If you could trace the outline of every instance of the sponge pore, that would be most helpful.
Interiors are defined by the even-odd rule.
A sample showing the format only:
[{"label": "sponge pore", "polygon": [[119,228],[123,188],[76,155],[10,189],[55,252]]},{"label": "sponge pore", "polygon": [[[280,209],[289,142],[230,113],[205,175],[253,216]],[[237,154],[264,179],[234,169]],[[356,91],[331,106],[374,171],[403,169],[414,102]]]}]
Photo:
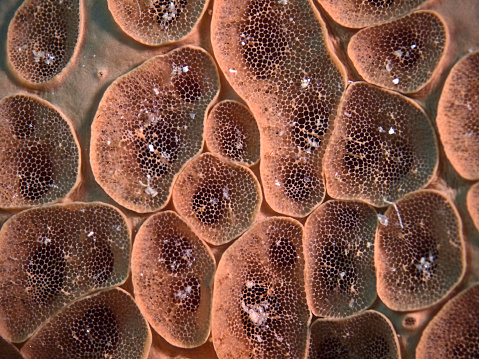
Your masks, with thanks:
[{"label": "sponge pore", "polygon": [[372,310],[346,318],[333,320],[329,319],[318,319],[311,325],[310,344],[308,354],[308,359],[320,358],[325,359],[341,358],[356,359],[368,358],[397,359],[401,358],[399,345],[393,325],[383,314]]},{"label": "sponge pore", "polygon": [[144,1],[122,0],[108,0],[108,7],[114,19],[123,31],[137,41],[147,45],[160,45],[169,42],[178,41],[190,33],[200,18],[206,7],[208,1],[204,0],[150,0]]},{"label": "sponge pore", "polygon": [[479,179],[479,93],[477,90],[479,86],[479,50],[463,58],[454,65],[446,80],[438,105],[437,116],[436,120],[441,141],[443,145],[447,157],[460,176],[470,180],[475,180]]},{"label": "sponge pore", "polygon": [[310,317],[304,289],[304,265],[302,247],[303,228],[299,222],[290,218],[272,217],[257,224],[228,248],[220,261],[215,279],[213,305],[213,321],[212,332],[215,349],[220,358],[303,358],[306,351],[308,328]]},{"label": "sponge pore", "polygon": [[345,27],[358,28],[375,25],[392,20],[392,19],[403,16],[407,14],[428,0],[317,0],[320,4],[336,22]]},{"label": "sponge pore", "polygon": [[335,199],[363,200],[374,206],[381,207],[396,201],[406,194],[426,186],[431,180],[438,166],[438,151],[434,131],[430,122],[424,111],[413,101],[399,94],[365,83],[357,82],[349,86],[342,100],[334,131],[325,155],[324,164],[328,194]]},{"label": "sponge pore", "polygon": [[173,188],[173,203],[178,212],[200,238],[213,245],[219,245],[227,243],[240,235],[253,225],[260,208],[262,199],[261,188],[253,172],[246,167],[222,160],[217,156],[210,153],[204,153],[190,161],[178,177]]},{"label": "sponge pore", "polygon": [[311,310],[314,315],[324,317],[343,317],[357,313],[372,305],[376,298],[376,280],[374,262],[374,237],[377,225],[377,214],[373,208],[361,202],[328,201],[317,208],[308,218],[305,225],[305,233],[304,248],[306,267],[305,276],[308,301]]},{"label": "sponge pore", "polygon": [[465,245],[462,233],[462,225],[459,215],[454,206],[446,197],[439,192],[430,190],[424,190],[409,194],[387,209],[384,215],[385,220],[380,224],[376,235],[375,250],[375,257],[378,295],[386,306],[394,310],[403,311],[419,310],[434,305],[447,296],[459,283],[464,276],[466,263]]},{"label": "sponge pore", "polygon": [[5,97],[0,102],[0,161],[1,165],[0,170],[0,207],[9,208],[33,206],[54,202],[65,198],[75,187],[79,183],[80,160],[80,148],[72,124],[58,109],[46,101],[31,95],[18,94],[13,96]]},{"label": "sponge pore", "polygon": [[73,61],[78,49],[79,40],[83,32],[83,0],[25,0],[15,14],[9,25],[8,31],[7,50],[9,63],[18,77],[28,85],[44,85],[48,83],[61,81],[64,72]]},{"label": "sponge pore", "polygon": [[352,37],[348,46],[348,54],[359,73],[366,81],[385,88],[406,93],[416,92],[425,86],[441,69],[440,63],[446,48],[448,37],[445,23],[437,13],[429,11],[418,11],[402,18],[383,24],[361,30]]},{"label": "sponge pore", "polygon": [[170,343],[176,346],[187,348],[197,347],[205,343],[209,336],[211,325],[211,308],[213,279],[215,271],[215,259],[206,244],[196,236],[188,226],[175,212],[169,211],[156,214],[148,218],[140,228],[135,238],[132,255],[132,278],[136,302],[144,315],[156,331]]},{"label": "sponge pore", "polygon": [[62,359],[66,358],[73,359],[97,358],[134,359],[146,359],[151,345],[151,334],[148,324],[139,310],[130,294],[121,289],[113,289],[102,291],[73,303],[54,317],[37,332],[22,348],[21,352],[26,359]]}]

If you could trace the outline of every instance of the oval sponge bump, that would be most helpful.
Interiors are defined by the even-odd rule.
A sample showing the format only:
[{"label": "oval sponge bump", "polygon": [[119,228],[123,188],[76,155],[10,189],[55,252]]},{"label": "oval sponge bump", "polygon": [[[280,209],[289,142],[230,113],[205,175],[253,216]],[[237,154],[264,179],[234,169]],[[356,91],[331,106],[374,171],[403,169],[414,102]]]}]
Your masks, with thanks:
[{"label": "oval sponge bump", "polygon": [[465,273],[466,261],[465,245],[462,233],[462,224],[458,213],[451,201],[439,192],[430,190],[424,190],[409,194],[387,209],[377,231],[375,245],[375,258],[377,278],[377,288],[380,299],[392,310],[405,311],[424,309],[437,303],[447,296],[461,281]]},{"label": "oval sponge bump", "polygon": [[256,224],[225,251],[219,263],[214,285],[212,337],[216,352],[219,358],[303,358],[306,352],[308,329],[310,318],[304,286],[304,264],[302,248],[303,230],[302,225],[294,219],[281,217],[272,217]]},{"label": "oval sponge bump", "polygon": [[167,211],[150,216],[140,228],[135,238],[132,254],[132,278],[136,302],[145,317],[156,331],[172,345],[187,348],[197,347],[205,343],[210,334],[211,322],[212,285],[216,267],[215,260],[211,251],[205,243],[197,237],[184,221],[175,212]]},{"label": "oval sponge bump", "polygon": [[424,330],[416,350],[416,358],[421,359],[432,359],[441,357],[452,359],[475,358],[479,357],[479,284],[476,283],[473,287],[468,288],[451,300],[447,302],[444,306],[431,321]]},{"label": "oval sponge bump", "polygon": [[64,198],[79,184],[80,160],[80,151],[78,141],[72,125],[61,111],[46,101],[35,96],[23,94],[4,97],[0,102],[0,161],[2,165],[0,169],[0,180],[2,184],[0,191],[0,207],[11,208],[26,207],[54,202]]},{"label": "oval sponge bump", "polygon": [[423,88],[442,69],[439,65],[444,54],[448,41],[447,26],[437,13],[429,11],[418,11],[402,18],[383,24],[361,30],[352,37],[348,46],[348,54],[359,73],[365,80],[373,84],[389,89],[405,93],[411,93],[416,92]]},{"label": "oval sponge bump", "polygon": [[305,225],[305,236],[304,243],[306,291],[310,309],[315,316],[334,318],[352,315],[371,306],[377,297],[376,288],[376,278],[374,262],[374,238],[378,221],[376,212],[373,208],[362,202],[328,201],[317,208],[308,218]]},{"label": "oval sponge bump", "polygon": [[79,50],[79,43],[83,33],[84,27],[83,0],[25,0],[16,12],[8,27],[7,51],[9,64],[20,80],[30,86],[55,84],[62,80],[67,69],[72,63]]},{"label": "oval sponge bump", "polygon": [[228,159],[239,164],[250,166],[258,162],[260,155],[260,135],[257,123],[249,109],[244,105],[238,102],[229,100],[224,100],[215,105],[205,120],[205,137],[206,143],[210,151],[218,155],[224,159]]},{"label": "oval sponge bump", "polygon": [[67,307],[49,321],[28,341],[23,346],[21,352],[26,359],[62,359],[67,358],[72,359],[95,358],[134,359],[146,359],[151,345],[151,332],[147,323],[130,294],[122,289],[111,289],[102,291],[77,301]]},{"label": "oval sponge bump", "polygon": [[365,83],[357,82],[349,86],[342,100],[332,137],[325,155],[324,164],[328,194],[335,199],[362,200],[374,206],[381,207],[396,201],[406,194],[426,186],[431,180],[438,166],[438,152],[434,130],[425,112],[413,101],[399,94]]},{"label": "oval sponge bump", "polygon": [[11,217],[3,226],[0,232],[0,318],[0,335],[11,341],[20,342],[25,340],[52,316],[71,302],[93,291],[122,284],[128,276],[130,255],[130,229],[125,216],[112,206],[99,203],[71,203],[64,205],[45,206],[24,211]]},{"label": "oval sponge bump", "polygon": [[369,311],[342,319],[318,319],[311,325],[310,334],[310,341],[307,359],[322,358],[338,358],[359,359],[366,358],[401,359],[399,343],[393,326],[386,316],[376,311],[369,310]]},{"label": "oval sponge bump", "polygon": [[115,21],[125,33],[137,41],[147,45],[159,45],[170,42],[178,41],[190,33],[199,20],[207,6],[208,0],[153,0],[143,1],[121,0],[108,0],[108,7]]},{"label": "oval sponge bump", "polygon": [[439,102],[436,120],[441,141],[443,145],[447,157],[460,176],[469,180],[475,180],[479,179],[479,94],[477,90],[479,83],[479,50],[466,56],[456,63],[447,77]]},{"label": "oval sponge bump", "polygon": [[321,17],[309,0],[282,1],[238,0],[217,0],[214,4],[211,28],[212,44],[217,61],[225,76],[234,89],[245,101],[258,123],[261,141],[260,169],[265,199],[274,211],[294,217],[305,217],[324,199],[325,193],[324,179],[322,173],[323,156],[340,100],[345,87],[345,71],[328,46],[327,31]]},{"label": "oval sponge bump", "polygon": [[319,3],[337,23],[345,27],[358,28],[380,24],[405,15],[417,8],[428,0],[318,0]]},{"label": "oval sponge bump", "polygon": [[210,55],[205,51],[199,48],[187,46],[153,58],[113,82],[106,91],[101,101],[93,122],[90,155],[91,166],[96,180],[105,191],[122,206],[138,212],[150,212],[159,210],[167,204],[174,179],[186,162],[201,151],[203,140],[203,123],[206,110],[219,91],[219,82],[216,67]]},{"label": "oval sponge bump", "polygon": [[236,238],[253,225],[259,212],[262,200],[261,187],[253,172],[246,167],[222,160],[217,156],[210,153],[204,153],[190,161],[178,176],[173,189],[173,202],[177,211],[199,237],[210,244],[217,245],[222,245]]}]

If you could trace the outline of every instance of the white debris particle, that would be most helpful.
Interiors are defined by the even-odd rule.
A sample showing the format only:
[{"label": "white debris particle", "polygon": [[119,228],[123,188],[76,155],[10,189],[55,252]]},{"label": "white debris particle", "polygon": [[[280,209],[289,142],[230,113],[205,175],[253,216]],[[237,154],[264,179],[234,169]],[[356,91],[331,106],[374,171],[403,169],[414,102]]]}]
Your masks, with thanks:
[{"label": "white debris particle", "polygon": [[194,113],[190,113],[191,120],[192,119],[194,119],[196,114]]},{"label": "white debris particle", "polygon": [[397,50],[393,52],[393,54],[400,58],[402,58],[403,54],[402,50]]},{"label": "white debris particle", "polygon": [[309,85],[311,81],[311,79],[309,78],[305,78],[307,79],[302,79],[301,82],[301,87],[303,88],[307,88]]},{"label": "white debris particle", "polygon": [[90,237],[94,235],[94,232],[92,231],[90,231],[87,236],[88,237]]},{"label": "white debris particle", "polygon": [[395,134],[395,132],[394,128],[391,127],[388,133],[391,134]]},{"label": "white debris particle", "polygon": [[154,146],[151,144],[149,144],[149,147],[148,145],[150,152],[154,152]]},{"label": "white debris particle", "polygon": [[228,200],[230,199],[229,192],[229,190],[228,186],[225,186],[223,189],[223,197]]},{"label": "white debris particle", "polygon": [[392,82],[395,84],[398,84],[400,80],[398,79],[400,78],[395,78],[395,80],[394,78]]},{"label": "white debris particle", "polygon": [[231,73],[237,73],[237,70],[230,68],[229,71]]},{"label": "white debris particle", "polygon": [[384,133],[385,131],[382,126],[379,126],[378,128],[379,132]]},{"label": "white debris particle", "polygon": [[154,87],[153,90],[156,95],[160,94],[159,93],[159,92],[158,88]]},{"label": "white debris particle", "polygon": [[275,185],[277,186],[281,186],[281,184],[279,180],[277,179],[275,179]]},{"label": "white debris particle", "polygon": [[189,70],[189,66],[183,66],[182,71],[184,72],[188,72]]},{"label": "white debris particle", "polygon": [[378,214],[378,219],[380,223],[384,226],[388,226],[389,221],[387,217],[386,216],[382,214]]}]

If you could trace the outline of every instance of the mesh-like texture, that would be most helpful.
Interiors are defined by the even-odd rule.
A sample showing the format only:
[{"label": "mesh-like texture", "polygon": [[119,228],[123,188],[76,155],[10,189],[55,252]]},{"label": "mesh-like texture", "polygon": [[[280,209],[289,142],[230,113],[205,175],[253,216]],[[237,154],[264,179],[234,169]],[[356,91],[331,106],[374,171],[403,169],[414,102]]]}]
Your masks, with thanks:
[{"label": "mesh-like texture", "polygon": [[386,317],[379,312],[371,311],[367,312],[343,319],[332,320],[322,319],[318,319],[312,324],[310,334],[310,342],[307,359],[363,359],[367,358],[382,359],[401,359],[400,350],[394,327]]},{"label": "mesh-like texture", "polygon": [[432,78],[444,53],[447,39],[447,32],[445,23],[435,12],[425,11],[419,11],[394,21],[361,30],[352,37],[348,46],[348,54],[359,73],[365,80],[376,85],[405,93],[416,92],[425,86]]},{"label": "mesh-like texture", "polygon": [[469,189],[469,190],[467,194],[467,208],[470,215],[475,225],[479,232],[479,182],[475,184]]},{"label": "mesh-like texture", "polygon": [[69,120],[48,102],[34,96],[19,94],[3,98],[0,102],[0,164],[0,207],[9,208],[22,207],[45,204],[59,200],[67,196],[77,184],[80,167],[80,154],[79,145],[73,128]]},{"label": "mesh-like texture", "polygon": [[203,123],[206,109],[219,90],[218,76],[215,64],[209,54],[201,49],[187,46],[153,58],[130,72],[118,78],[106,91],[101,101],[92,126],[92,135],[90,156],[92,168],[96,180],[109,195],[121,205],[138,212],[149,212],[159,210],[167,203],[174,178],[189,159],[201,151],[203,139]]},{"label": "mesh-like texture", "polygon": [[110,289],[82,299],[70,305],[54,317],[39,330],[23,347],[21,351],[26,359],[101,359],[105,358],[118,359],[142,359],[147,357],[151,342],[151,333],[148,325],[129,293],[120,289]]},{"label": "mesh-like texture", "polygon": [[9,62],[20,79],[31,85],[45,84],[57,78],[72,60],[83,28],[82,21],[82,0],[25,0],[15,14],[9,25],[8,31],[7,50]]},{"label": "mesh-like texture", "polygon": [[149,218],[140,228],[135,238],[132,255],[132,277],[136,302],[144,315],[155,330],[171,344],[181,347],[196,347],[206,342],[210,333],[211,315],[212,287],[215,270],[215,260],[210,250],[175,212],[170,211],[157,214]]},{"label": "mesh-like texture", "polygon": [[132,0],[108,0],[108,7],[115,21],[125,33],[137,41],[144,44],[151,45],[158,45],[179,40],[187,35],[193,28],[200,18],[206,6],[207,0],[148,0],[144,1]]},{"label": "mesh-like texture", "polygon": [[396,201],[407,193],[417,190],[428,184],[436,171],[438,163],[438,152],[434,132],[430,122],[423,110],[414,102],[401,95],[364,83],[353,83],[348,88],[343,98],[331,140],[325,155],[324,164],[328,194],[337,199],[360,199],[372,205],[380,207]]},{"label": "mesh-like texture", "polygon": [[437,303],[453,290],[463,277],[465,270],[465,246],[462,234],[462,225],[459,215],[451,202],[437,191],[424,190],[410,194],[387,209],[377,230],[375,245],[375,259],[377,275],[377,293],[386,306],[394,310],[407,311],[417,310],[428,307]]},{"label": "mesh-like texture", "polygon": [[254,222],[261,206],[262,197],[260,184],[253,173],[246,167],[222,160],[217,156],[210,153],[204,153],[190,161],[179,175],[173,189],[173,203],[178,212],[200,238],[213,245],[219,245],[227,243],[237,237],[249,228]]},{"label": "mesh-like texture", "polygon": [[328,201],[316,209],[308,218],[305,225],[305,238],[304,243],[306,292],[308,296],[308,304],[313,314],[322,317],[345,317],[356,313],[372,305],[377,296],[376,291],[376,277],[374,263],[374,238],[377,225],[377,215],[374,209],[363,203],[357,202]]},{"label": "mesh-like texture", "polygon": [[446,80],[439,102],[436,120],[441,141],[443,145],[447,157],[458,173],[461,176],[469,180],[475,180],[479,179],[479,93],[478,89],[479,85],[479,50],[460,60],[452,69]]},{"label": "mesh-like texture", "polygon": [[320,4],[336,22],[347,27],[358,28],[375,25],[381,23],[386,22],[398,17],[404,16],[428,0],[317,0]]},{"label": "mesh-like texture", "polygon": [[479,285],[476,285],[464,291],[444,305],[444,306],[432,320],[424,330],[416,350],[416,359],[435,359],[439,358],[458,359],[470,359],[479,358]]},{"label": "mesh-like texture", "polygon": [[302,249],[303,230],[301,224],[294,219],[279,217],[272,217],[257,224],[226,250],[220,261],[215,279],[213,305],[213,323],[212,332],[215,349],[220,358],[301,358],[305,356],[307,340],[307,330],[310,318],[304,286],[304,263]]},{"label": "mesh-like texture", "polygon": [[0,334],[7,339],[17,342],[23,341],[54,314],[74,300],[97,289],[119,285],[125,281],[128,275],[130,255],[130,233],[124,216],[114,207],[99,203],[73,203],[65,205],[56,205],[26,210],[10,218],[3,226],[0,232]]},{"label": "mesh-like texture", "polygon": [[235,101],[226,100],[215,105],[205,121],[205,137],[206,143],[210,151],[226,159],[245,165],[253,165],[259,160],[260,154],[260,133],[255,119],[247,107],[240,103]]},{"label": "mesh-like texture", "polygon": [[0,338],[0,359],[24,359],[16,347],[1,337]]},{"label": "mesh-like texture", "polygon": [[216,58],[228,81],[239,95],[245,100],[257,121],[261,136],[261,161],[260,168],[265,198],[274,211],[297,217],[307,216],[323,199],[325,194],[324,181],[321,170],[324,151],[329,134],[344,87],[344,74],[341,66],[330,52],[324,36],[324,25],[319,15],[308,0],[282,1],[274,0],[217,0],[214,5],[212,21],[212,43]]}]

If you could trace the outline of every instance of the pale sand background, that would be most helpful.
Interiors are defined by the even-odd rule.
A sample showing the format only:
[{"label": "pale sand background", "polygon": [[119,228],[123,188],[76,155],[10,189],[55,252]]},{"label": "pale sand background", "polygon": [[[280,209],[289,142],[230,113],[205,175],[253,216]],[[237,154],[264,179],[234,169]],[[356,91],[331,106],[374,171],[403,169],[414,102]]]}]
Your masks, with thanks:
[{"label": "pale sand background", "polygon": [[[212,54],[209,36],[209,24],[211,17],[211,2],[199,26],[199,30],[193,33],[181,42],[157,48],[141,45],[124,34],[114,22],[108,10],[106,0],[85,0],[86,32],[81,48],[69,75],[60,87],[45,92],[33,91],[22,87],[7,68],[5,49],[9,21],[23,0],[0,0],[0,98],[22,91],[34,93],[56,105],[71,119],[77,131],[82,149],[83,165],[82,174],[83,180],[81,190],[75,193],[71,200],[93,201],[97,200],[115,204],[94,181],[88,163],[88,155],[90,132],[89,128],[102,95],[110,83],[123,74],[155,55],[164,53],[183,44],[192,44],[201,46]],[[453,43],[444,72],[434,93],[425,100],[420,98],[416,99],[425,107],[432,120],[435,116],[435,109],[442,85],[449,69],[458,59],[469,52],[479,49],[479,0],[440,0],[430,2],[424,8],[434,8],[447,20],[452,36]],[[475,282],[479,281],[479,235],[472,223],[465,207],[465,196],[471,183],[459,178],[446,160],[442,160],[439,175],[447,184],[463,219],[465,235],[469,243],[468,274],[459,289],[463,289]],[[420,323],[418,332],[407,332],[400,324],[406,313],[394,313],[378,301],[373,308],[384,313],[393,321],[403,347],[403,357],[412,358],[421,330],[444,303],[425,311],[412,313]],[[178,350],[154,334],[154,346],[149,358],[166,358],[173,357],[190,358],[215,358],[211,342],[195,350]],[[219,100],[237,97],[222,77],[223,82]],[[350,31],[339,30],[332,25],[333,32],[337,33],[343,44],[351,35]],[[140,216],[122,208],[134,224],[138,224],[146,216]],[[215,248],[215,255],[219,258],[225,247]],[[0,211],[0,218],[7,219],[12,214]],[[265,204],[262,212],[265,217],[271,212]],[[131,282],[123,286],[131,291]]]}]

